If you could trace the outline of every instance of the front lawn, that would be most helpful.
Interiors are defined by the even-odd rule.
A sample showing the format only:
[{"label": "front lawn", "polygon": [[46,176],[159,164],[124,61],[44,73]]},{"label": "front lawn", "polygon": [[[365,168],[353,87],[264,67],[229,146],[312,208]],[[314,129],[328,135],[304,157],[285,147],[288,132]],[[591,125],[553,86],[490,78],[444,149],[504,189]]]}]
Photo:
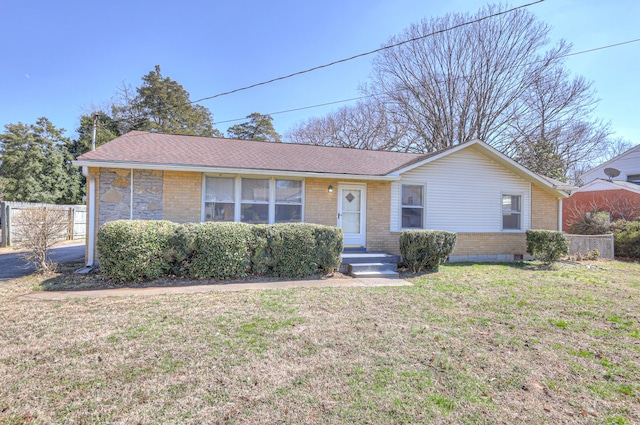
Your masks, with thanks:
[{"label": "front lawn", "polygon": [[236,292],[59,301],[23,301],[18,296],[49,284],[41,278],[31,277],[0,285],[0,423],[295,423],[465,423],[640,424],[640,264],[604,262],[561,263],[549,271],[530,265],[445,265],[436,273],[413,277],[414,287],[372,288],[330,288]]}]

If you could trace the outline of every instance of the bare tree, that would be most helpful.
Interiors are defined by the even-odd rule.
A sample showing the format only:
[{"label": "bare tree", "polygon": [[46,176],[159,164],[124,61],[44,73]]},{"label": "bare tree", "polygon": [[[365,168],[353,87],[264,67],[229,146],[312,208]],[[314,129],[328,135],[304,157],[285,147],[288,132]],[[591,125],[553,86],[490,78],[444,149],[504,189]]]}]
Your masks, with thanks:
[{"label": "bare tree", "polygon": [[[505,10],[499,6],[487,6],[474,15],[452,14],[414,24],[401,35],[390,40],[388,44],[394,44],[402,40],[420,38],[416,41],[383,51],[375,59],[373,65],[373,81],[369,92],[405,119],[410,129],[420,141],[422,151],[431,151],[461,143],[476,138],[499,145],[509,138],[508,130],[511,120],[524,109],[521,98],[544,70],[560,64],[562,55],[569,51],[569,47],[562,42],[545,53],[539,53],[548,43],[549,27],[536,19],[534,15],[522,9],[488,19],[478,19]],[[479,21],[469,25],[464,24],[475,20]]]},{"label": "bare tree", "polygon": [[55,270],[56,265],[48,257],[48,252],[51,247],[67,238],[69,222],[68,218],[67,211],[60,209],[55,209],[44,207],[35,207],[17,210],[13,220],[14,232],[14,239],[17,246],[26,250],[23,254],[23,258],[35,266],[36,270],[43,273],[47,273]]},{"label": "bare tree", "polygon": [[[488,18],[507,9],[502,6],[490,5],[474,14],[453,14],[421,21],[390,40],[388,45],[414,40],[380,52],[373,62],[372,79],[363,92],[374,98],[369,101],[308,122],[293,131],[292,140],[312,140],[316,143],[370,148],[374,139],[376,148],[424,153],[463,143],[472,139],[481,139],[540,173],[562,179],[572,169],[592,160],[607,142],[609,126],[591,118],[597,99],[590,83],[579,77],[573,77],[563,68],[564,58],[571,46],[563,41],[551,46],[549,42],[550,27],[523,8]],[[377,127],[394,125],[390,138],[389,131]],[[362,114],[363,105],[376,110]],[[353,116],[359,117],[356,127],[350,123]]]},{"label": "bare tree", "polygon": [[312,118],[296,126],[286,133],[285,137],[290,141],[296,143],[342,147],[373,150],[404,150],[406,135],[405,127],[401,122],[394,120],[394,116],[386,111],[383,105],[378,104],[373,100],[359,102],[353,106],[343,107],[334,112],[319,118]]},{"label": "bare tree", "polygon": [[567,70],[560,65],[543,71],[521,98],[524,107],[520,113],[514,116],[510,123],[509,137],[500,148],[526,166],[540,173],[553,178],[564,178],[568,172],[582,168],[580,164],[588,164],[601,155],[602,148],[608,144],[607,138],[610,134],[608,125],[598,120],[589,119],[595,107],[595,93],[590,83],[581,77],[572,78]]}]

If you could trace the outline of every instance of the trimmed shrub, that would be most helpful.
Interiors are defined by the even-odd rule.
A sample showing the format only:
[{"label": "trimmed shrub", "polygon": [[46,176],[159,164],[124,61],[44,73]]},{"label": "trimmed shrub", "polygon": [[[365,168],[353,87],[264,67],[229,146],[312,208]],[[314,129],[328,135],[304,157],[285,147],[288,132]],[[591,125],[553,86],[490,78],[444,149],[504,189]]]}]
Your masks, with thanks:
[{"label": "trimmed shrub", "polygon": [[454,250],[457,237],[456,233],[444,231],[428,230],[411,230],[401,232],[400,237],[400,251],[403,258],[404,265],[413,272],[418,272],[423,270],[432,271],[437,271],[439,267]]},{"label": "trimmed shrub", "polygon": [[335,227],[319,225],[307,225],[312,227],[313,234],[315,239],[316,247],[316,260],[319,268],[325,273],[332,273],[339,269],[341,262],[341,256],[343,249],[343,236],[342,229]]},{"label": "trimmed shrub", "polygon": [[97,245],[98,255],[101,270],[109,279],[119,282],[147,280],[155,279],[166,274],[171,268],[170,256],[167,254],[176,225],[168,221],[120,220],[106,223],[99,229]]},{"label": "trimmed shrub", "polygon": [[269,248],[273,257],[273,262],[272,273],[277,276],[284,277],[302,277],[312,275],[318,272],[318,263],[316,259],[316,243],[311,226],[303,224],[275,224],[271,226],[272,238],[269,242]]},{"label": "trimmed shrub", "polygon": [[157,278],[170,273],[180,276],[221,279],[242,277],[251,273],[257,275],[273,275],[283,277],[302,277],[315,274],[319,271],[334,272],[340,265],[343,242],[341,230],[334,227],[300,223],[268,225],[253,225],[242,223],[188,223],[179,225],[164,221],[123,221],[108,222],[100,229],[98,247],[102,269],[109,278],[121,282]]},{"label": "trimmed shrub", "polygon": [[251,248],[251,270],[253,274],[260,275],[268,275],[272,274],[272,270],[275,262],[271,249],[273,241],[273,233],[272,226],[270,225],[259,224],[252,227],[253,235],[253,244]]},{"label": "trimmed shrub", "polygon": [[179,275],[197,278],[208,278],[221,279],[246,276],[251,270],[251,250],[253,239],[252,226],[244,223],[234,223],[206,222],[208,223],[188,224],[180,225],[172,240],[173,249],[172,256],[174,265],[173,270]]},{"label": "trimmed shrub", "polygon": [[526,230],[526,236],[527,252],[546,265],[551,265],[562,257],[568,255],[569,242],[562,232],[546,230]]},{"label": "trimmed shrub", "polygon": [[284,277],[302,277],[312,275],[322,271],[328,274],[338,269],[340,265],[343,242],[341,229],[335,227],[303,223],[285,223],[272,225],[253,225],[253,232],[254,237],[252,249],[252,273],[260,275],[270,275]]},{"label": "trimmed shrub", "polygon": [[640,259],[640,221],[631,221],[620,220],[613,222],[611,227],[614,235],[614,248],[616,256],[631,258],[636,259]]}]

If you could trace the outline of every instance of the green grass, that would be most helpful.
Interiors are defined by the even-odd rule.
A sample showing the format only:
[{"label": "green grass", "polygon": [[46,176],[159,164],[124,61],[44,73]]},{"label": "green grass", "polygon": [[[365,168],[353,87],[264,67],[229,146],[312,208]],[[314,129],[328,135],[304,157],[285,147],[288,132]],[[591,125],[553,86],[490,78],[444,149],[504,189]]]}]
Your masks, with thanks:
[{"label": "green grass", "polygon": [[640,424],[640,359],[638,301],[640,297],[640,265],[631,263],[598,262],[560,265],[544,270],[534,264],[444,265],[439,272],[408,277],[415,286],[374,288],[329,288],[211,293],[55,301],[25,301],[18,298],[36,287],[47,289],[100,286],[100,279],[62,274],[46,281],[36,276],[14,281],[0,287],[0,424],[47,423],[394,423],[497,423]]}]

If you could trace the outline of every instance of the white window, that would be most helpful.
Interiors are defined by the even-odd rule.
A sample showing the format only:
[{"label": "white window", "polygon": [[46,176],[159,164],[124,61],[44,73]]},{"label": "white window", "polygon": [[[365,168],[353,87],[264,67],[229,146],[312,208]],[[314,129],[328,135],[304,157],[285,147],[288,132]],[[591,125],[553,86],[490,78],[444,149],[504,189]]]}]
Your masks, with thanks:
[{"label": "white window", "polygon": [[420,185],[402,184],[402,203],[401,210],[402,228],[409,229],[422,229],[424,226],[424,186]]},{"label": "white window", "polygon": [[296,180],[276,180],[275,218],[274,222],[302,222],[302,181]]},{"label": "white window", "polygon": [[265,179],[242,178],[241,189],[242,196],[241,205],[241,221],[246,223],[257,224],[266,224],[270,222],[269,217],[270,179]]},{"label": "white window", "polygon": [[203,214],[204,221],[240,221],[253,224],[263,224],[279,222],[303,222],[303,189],[304,185],[302,180],[291,180],[268,178],[207,177],[205,179]]},{"label": "white window", "polygon": [[235,213],[235,178],[206,177],[206,187],[204,204],[205,212],[204,217],[205,221],[234,221]]},{"label": "white window", "polygon": [[503,230],[521,230],[521,218],[522,214],[521,197],[520,195],[502,195],[502,226]]}]

